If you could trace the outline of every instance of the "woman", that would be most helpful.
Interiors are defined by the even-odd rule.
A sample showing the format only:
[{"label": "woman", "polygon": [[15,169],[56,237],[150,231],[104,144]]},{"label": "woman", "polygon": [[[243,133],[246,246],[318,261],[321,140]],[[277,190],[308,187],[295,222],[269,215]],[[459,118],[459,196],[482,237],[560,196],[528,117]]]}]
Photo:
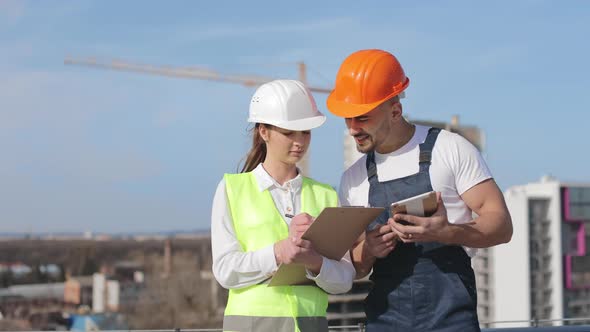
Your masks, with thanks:
[{"label": "woman", "polygon": [[[328,331],[326,317],[327,293],[345,293],[351,288],[355,272],[348,253],[341,261],[330,260],[318,254],[309,241],[303,240],[301,236],[324,207],[337,206],[337,194],[331,187],[302,176],[296,166],[307,150],[311,139],[311,129],[321,126],[325,121],[325,116],[318,111],[315,101],[307,88],[300,82],[292,80],[277,80],[265,84],[258,88],[251,100],[248,122],[255,123],[253,130],[253,144],[240,174],[226,174],[219,184],[213,201],[211,233],[212,237],[213,272],[218,282],[230,291],[224,318],[224,331]],[[298,263],[305,266],[311,285],[268,287],[268,281],[281,263]]]}]

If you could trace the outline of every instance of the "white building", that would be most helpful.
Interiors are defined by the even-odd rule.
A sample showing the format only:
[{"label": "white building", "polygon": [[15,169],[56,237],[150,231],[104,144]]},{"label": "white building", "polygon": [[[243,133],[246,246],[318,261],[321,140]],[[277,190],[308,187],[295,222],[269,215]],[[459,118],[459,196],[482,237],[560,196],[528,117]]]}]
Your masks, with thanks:
[{"label": "white building", "polygon": [[[538,182],[509,188],[505,193],[505,199],[511,214],[514,228],[513,237],[510,243],[494,247],[490,251],[492,258],[490,268],[490,288],[494,292],[489,321],[542,320],[590,317],[590,257],[586,249],[586,244],[590,239],[587,228],[590,232],[590,184],[574,184],[562,183],[550,177],[544,177]],[[520,326],[529,326],[528,322],[491,325],[495,327]],[[553,325],[563,325],[560,321]]]}]

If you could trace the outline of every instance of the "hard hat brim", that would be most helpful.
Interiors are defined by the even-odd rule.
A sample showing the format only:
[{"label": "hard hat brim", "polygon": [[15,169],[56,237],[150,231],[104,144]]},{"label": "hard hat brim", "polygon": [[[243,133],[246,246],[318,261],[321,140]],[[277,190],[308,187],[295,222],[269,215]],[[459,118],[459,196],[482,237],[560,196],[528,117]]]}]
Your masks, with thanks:
[{"label": "hard hat brim", "polygon": [[248,122],[263,123],[275,126],[283,129],[295,131],[307,131],[319,127],[324,124],[326,120],[326,116],[322,115],[313,117],[297,120],[278,122],[261,121],[254,119],[248,119]]},{"label": "hard hat brim", "polygon": [[405,89],[409,86],[409,79],[406,79],[405,84],[397,91],[392,92],[391,94],[375,102],[367,104],[354,104],[339,100],[334,96],[334,91],[331,92],[327,99],[327,107],[330,112],[338,117],[349,118],[360,116],[367,113],[371,111],[386,101],[394,97],[403,93]]}]

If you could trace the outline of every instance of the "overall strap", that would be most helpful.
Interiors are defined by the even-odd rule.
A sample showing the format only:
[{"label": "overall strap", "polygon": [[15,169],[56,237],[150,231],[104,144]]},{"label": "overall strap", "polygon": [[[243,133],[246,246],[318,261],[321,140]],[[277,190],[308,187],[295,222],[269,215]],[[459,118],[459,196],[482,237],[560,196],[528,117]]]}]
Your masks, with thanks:
[{"label": "overall strap", "polygon": [[367,175],[369,183],[378,183],[378,179],[375,160],[375,155],[374,151],[369,151],[371,152],[367,153],[366,162]]},{"label": "overall strap", "polygon": [[431,163],[432,157],[432,151],[438,136],[441,130],[440,128],[431,127],[428,132],[427,136],[424,142],[419,145],[420,150],[419,157],[419,168],[421,172],[428,171]]}]

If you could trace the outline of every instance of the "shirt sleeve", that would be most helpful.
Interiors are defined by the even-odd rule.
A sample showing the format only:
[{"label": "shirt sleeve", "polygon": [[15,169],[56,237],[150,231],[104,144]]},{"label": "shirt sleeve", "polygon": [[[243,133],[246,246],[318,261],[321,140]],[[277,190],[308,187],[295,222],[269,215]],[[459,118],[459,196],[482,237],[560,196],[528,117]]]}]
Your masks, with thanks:
[{"label": "shirt sleeve", "polygon": [[226,189],[224,179],[219,183],[214,197],[211,216],[211,231],[213,270],[213,274],[222,287],[229,289],[234,288],[241,288],[259,283],[269,278],[277,269],[273,245],[268,246],[258,250],[250,252],[244,252],[241,247],[236,237],[233,222],[227,201]]},{"label": "shirt sleeve", "polygon": [[456,186],[458,194],[461,195],[469,189],[485,180],[493,177],[488,167],[479,150],[465,138],[457,134],[453,134],[455,143],[454,153],[456,157],[454,158],[456,162],[453,168],[454,170]]},{"label": "shirt sleeve", "polygon": [[314,275],[311,271],[307,271],[307,275],[308,279],[314,280],[318,286],[328,293],[333,294],[339,294],[348,292],[352,287],[355,275],[355,270],[351,260],[349,252],[348,251],[340,261],[333,260],[323,257],[322,266],[318,275]]},{"label": "shirt sleeve", "polygon": [[342,206],[350,206],[349,187],[347,175],[347,172],[344,172],[341,177],[339,186],[338,195],[339,205]]}]

